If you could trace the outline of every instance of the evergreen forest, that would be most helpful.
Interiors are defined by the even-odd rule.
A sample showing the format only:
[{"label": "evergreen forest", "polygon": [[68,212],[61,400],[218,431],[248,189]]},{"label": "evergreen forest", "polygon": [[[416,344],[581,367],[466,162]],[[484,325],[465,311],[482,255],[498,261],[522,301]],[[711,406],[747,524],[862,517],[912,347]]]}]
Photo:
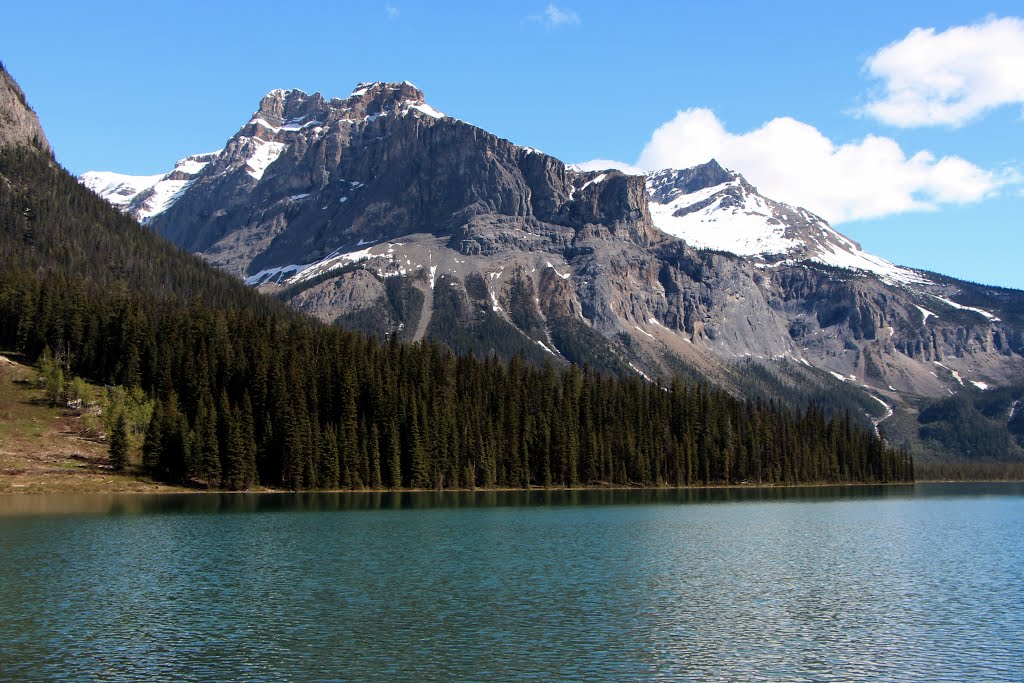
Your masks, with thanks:
[{"label": "evergreen forest", "polygon": [[[661,385],[630,376],[614,377],[587,367],[558,368],[455,351],[436,342],[411,344],[321,324],[292,311],[158,237],[103,202],[37,148],[0,149],[0,348],[58,363],[66,374],[146,394],[154,406],[143,438],[139,465],[156,480],[241,491],[256,485],[294,489],[657,486],[757,483],[912,481],[914,464],[907,452],[893,448],[845,413],[830,413],[815,405],[797,409],[775,400],[742,400],[709,386],[679,378]],[[116,457],[126,458],[119,433]]]}]

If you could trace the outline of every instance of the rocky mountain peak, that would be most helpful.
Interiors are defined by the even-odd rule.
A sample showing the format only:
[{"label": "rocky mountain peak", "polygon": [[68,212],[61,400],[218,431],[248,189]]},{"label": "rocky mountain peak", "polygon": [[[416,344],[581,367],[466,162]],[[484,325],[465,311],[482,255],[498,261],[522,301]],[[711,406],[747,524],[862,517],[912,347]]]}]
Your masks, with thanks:
[{"label": "rocky mountain peak", "polygon": [[668,203],[680,195],[685,194],[691,194],[698,191],[717,186],[742,178],[739,174],[723,168],[714,158],[707,162],[687,169],[666,169],[648,174],[648,190],[652,200],[661,203]]},{"label": "rocky mountain peak", "polygon": [[376,101],[384,103],[394,103],[406,101],[419,102],[424,102],[424,93],[418,88],[407,81],[399,83],[378,82],[359,83],[350,95],[348,99],[356,98],[365,103]]},{"label": "rocky mountain peak", "polygon": [[341,104],[343,111],[350,112],[349,116],[364,117],[375,117],[393,111],[404,113],[417,110],[434,118],[441,118],[445,116],[425,103],[425,93],[407,81],[399,83],[376,82],[368,83],[360,83]]},{"label": "rocky mountain peak", "polygon": [[650,173],[647,178],[647,191],[652,219],[657,228],[698,248],[726,252],[769,262],[810,260],[829,266],[871,273],[890,283],[922,283],[928,281],[918,273],[895,265],[863,251],[860,245],[834,230],[825,219],[803,208],[779,202],[764,196],[740,174],[725,169],[713,159],[707,163],[685,169],[667,169]]},{"label": "rocky mountain peak", "polygon": [[23,91],[0,62],[0,148],[15,145],[35,145],[49,153],[50,147],[36,114],[28,104]]},{"label": "rocky mountain peak", "polygon": [[261,99],[259,106],[254,115],[264,117],[270,120],[285,120],[306,114],[312,109],[321,109],[325,103],[322,97],[318,92],[310,95],[301,90],[295,89],[276,89],[271,91]]},{"label": "rocky mountain peak", "polygon": [[[258,109],[254,113],[248,125],[255,125],[275,134],[279,133],[281,129],[296,130],[314,121],[319,123],[324,121],[330,109],[320,93],[309,94],[297,89],[276,89],[271,91],[261,99]],[[253,130],[246,133],[252,134]]]}]

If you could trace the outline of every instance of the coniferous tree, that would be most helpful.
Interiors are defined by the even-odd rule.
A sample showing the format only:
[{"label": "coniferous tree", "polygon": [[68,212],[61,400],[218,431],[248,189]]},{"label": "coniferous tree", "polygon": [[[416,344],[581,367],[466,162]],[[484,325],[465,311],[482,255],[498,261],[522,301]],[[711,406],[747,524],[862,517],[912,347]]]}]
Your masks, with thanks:
[{"label": "coniferous tree", "polygon": [[207,394],[200,398],[200,402],[197,410],[192,439],[192,451],[196,476],[205,481],[208,488],[217,488],[220,484],[222,471],[217,430],[217,417],[212,398]]},{"label": "coniferous tree", "polygon": [[110,435],[109,444],[109,453],[111,465],[115,471],[124,471],[128,463],[128,442],[126,422],[123,412],[116,420]]},{"label": "coniferous tree", "polygon": [[155,403],[153,412],[145,434],[142,450],[142,467],[145,472],[153,476],[159,476],[160,464],[163,457],[163,450],[167,437],[165,433],[167,418],[165,414],[164,400],[158,398]]}]

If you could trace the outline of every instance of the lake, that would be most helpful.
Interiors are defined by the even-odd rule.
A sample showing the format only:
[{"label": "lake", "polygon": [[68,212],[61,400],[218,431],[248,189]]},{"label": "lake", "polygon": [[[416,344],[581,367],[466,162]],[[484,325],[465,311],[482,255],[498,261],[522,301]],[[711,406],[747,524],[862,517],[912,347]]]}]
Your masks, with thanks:
[{"label": "lake", "polygon": [[247,495],[0,496],[0,680],[6,681],[863,681],[1024,681],[1024,484],[921,484],[912,486],[721,490]]}]

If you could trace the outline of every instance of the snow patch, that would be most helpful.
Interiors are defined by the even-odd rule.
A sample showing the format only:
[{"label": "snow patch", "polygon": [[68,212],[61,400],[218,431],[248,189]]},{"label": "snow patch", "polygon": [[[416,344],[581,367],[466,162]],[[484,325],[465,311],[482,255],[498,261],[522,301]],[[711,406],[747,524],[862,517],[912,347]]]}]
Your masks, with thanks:
[{"label": "snow patch", "polygon": [[973,312],[981,315],[992,322],[998,322],[1001,320],[990,312],[978,308],[962,305],[948,299],[934,295],[932,295],[933,298],[949,306],[959,310],[963,310]]},{"label": "snow patch", "polygon": [[269,166],[280,157],[286,147],[285,143],[273,142],[266,142],[256,138],[251,138],[251,142],[255,146],[255,150],[246,162],[246,172],[256,180],[260,180]]},{"label": "snow patch", "polygon": [[162,174],[147,176],[134,176],[112,172],[96,171],[91,171],[82,174],[78,179],[81,183],[116,207],[127,207],[134,198],[140,193],[151,188],[165,176]]},{"label": "snow patch", "polygon": [[302,282],[350,264],[365,260],[373,256],[368,248],[361,250],[344,253],[337,250],[321,260],[307,264],[291,264],[263,270],[249,277],[245,278],[244,283],[250,286],[257,286],[272,282],[278,284],[294,284]]},{"label": "snow patch", "polygon": [[280,283],[283,278],[301,270],[312,264],[298,265],[293,264],[274,268],[265,269],[249,277],[245,278],[244,283],[250,286],[256,286],[271,282]]},{"label": "snow patch", "polygon": [[604,181],[607,177],[607,173],[603,173],[588,181],[581,187],[579,191],[585,190],[588,187],[592,185],[598,184]]},{"label": "snow patch", "polygon": [[685,201],[678,200],[668,204],[649,203],[649,209],[655,226],[666,233],[684,240],[693,247],[729,252],[742,256],[785,254],[800,248],[803,243],[785,236],[785,227],[781,224],[772,225],[768,223],[765,215],[748,211],[743,207],[737,207],[724,196],[719,198],[707,207],[679,215],[674,214],[703,200],[702,195],[723,187],[717,186],[689,195],[684,195]]},{"label": "snow patch", "polygon": [[560,273],[554,265],[549,261],[545,263],[547,267],[555,270],[556,275],[563,279],[569,279],[571,276],[571,272],[564,274]]},{"label": "snow patch", "polygon": [[[897,266],[881,258],[865,252],[856,244],[833,229],[821,218],[804,210],[769,200],[755,193],[738,174],[718,185],[687,193],[678,188],[669,191],[667,197],[661,194],[666,180],[673,182],[675,171],[661,171],[647,175],[647,187],[650,212],[655,226],[666,233],[684,240],[693,247],[734,253],[741,256],[756,257],[793,255],[830,266],[849,270],[871,272],[887,282],[900,284],[927,283],[927,279],[914,271]],[[787,234],[787,223],[795,220],[806,225],[806,239]],[[781,263],[755,265],[763,268],[774,267],[793,262],[788,260]]]},{"label": "snow patch", "polygon": [[417,103],[408,105],[410,110],[415,110],[433,118],[438,119],[444,118],[445,114],[435,109],[428,104],[424,103]]},{"label": "snow patch", "polygon": [[971,384],[972,384],[981,391],[985,391],[989,389],[989,384],[983,381],[979,381],[971,380]]},{"label": "snow patch", "polygon": [[959,372],[955,370],[949,368],[938,361],[933,361],[934,364],[948,371],[957,382],[962,386],[965,384]]},{"label": "snow patch", "polygon": [[875,419],[876,418],[871,418],[876,436],[881,436],[879,429],[879,425],[884,421],[890,418],[894,413],[893,408],[883,400],[874,395],[869,393],[868,395],[873,399],[879,403],[885,408],[886,412],[882,417]]},{"label": "snow patch", "polygon": [[639,374],[642,378],[648,382],[653,383],[653,381],[651,378],[638,368],[631,362],[629,362],[629,367]]},{"label": "snow patch", "polygon": [[915,304],[914,306],[920,311],[923,317],[922,325],[927,324],[927,319],[931,316],[938,318],[938,316],[932,312],[920,306]]},{"label": "snow patch", "polygon": [[[134,176],[109,172],[86,172],[79,177],[79,181],[114,206],[124,211],[134,208],[136,215],[141,222],[146,223],[155,216],[167,210],[182,194],[192,181],[222,150],[216,152],[192,155],[178,161],[170,173],[148,176]],[[143,194],[149,195],[140,203],[133,208],[132,204]]]},{"label": "snow patch", "polygon": [[304,117],[289,120],[285,122],[280,126],[274,126],[261,117],[254,117],[249,124],[254,124],[271,131],[276,134],[281,131],[296,132],[305,128],[317,126],[324,122],[315,120],[306,121]]}]

